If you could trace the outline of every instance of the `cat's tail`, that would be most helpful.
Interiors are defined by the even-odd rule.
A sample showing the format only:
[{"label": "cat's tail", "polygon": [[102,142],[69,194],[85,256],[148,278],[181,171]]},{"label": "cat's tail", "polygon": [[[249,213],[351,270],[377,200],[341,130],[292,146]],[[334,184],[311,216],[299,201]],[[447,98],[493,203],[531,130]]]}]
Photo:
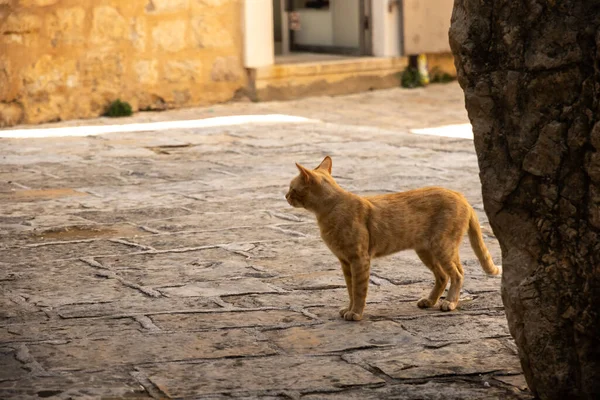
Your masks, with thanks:
[{"label": "cat's tail", "polygon": [[472,249],[478,258],[483,269],[487,274],[494,275],[498,275],[501,270],[494,264],[490,254],[483,240],[478,218],[474,210],[471,208],[471,215],[469,221],[468,234]]}]

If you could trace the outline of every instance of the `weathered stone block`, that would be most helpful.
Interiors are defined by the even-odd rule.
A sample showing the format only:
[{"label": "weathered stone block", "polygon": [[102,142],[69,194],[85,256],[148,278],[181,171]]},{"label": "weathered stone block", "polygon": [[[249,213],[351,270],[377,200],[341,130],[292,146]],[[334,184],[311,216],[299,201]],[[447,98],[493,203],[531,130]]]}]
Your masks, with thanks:
[{"label": "weathered stone block", "polygon": [[145,60],[143,61],[139,61],[135,63],[134,68],[138,79],[140,83],[151,85],[155,85],[158,81],[158,60]]},{"label": "weathered stone block", "polygon": [[232,0],[194,0],[198,5],[203,6],[214,7],[218,7],[230,2]]},{"label": "weathered stone block", "polygon": [[45,92],[37,94],[32,94],[23,100],[23,104],[25,115],[23,121],[27,123],[34,124],[49,121],[59,121],[60,119],[59,115],[60,111],[59,108],[65,104],[64,96],[50,96]]},{"label": "weathered stone block", "polygon": [[146,8],[146,12],[152,13],[154,12],[158,13],[163,12],[170,12],[184,10],[189,7],[189,0],[149,0]]},{"label": "weathered stone block", "polygon": [[98,6],[93,11],[93,15],[92,30],[90,36],[91,42],[97,44],[105,43],[117,40],[123,40],[128,38],[127,32],[128,34],[129,26],[124,17],[120,14],[118,10],[109,6]]},{"label": "weathered stone block", "polygon": [[198,16],[191,20],[191,23],[195,42],[198,47],[203,48],[229,47],[233,45],[233,39],[230,32],[218,18]]},{"label": "weathered stone block", "polygon": [[171,52],[176,52],[182,50],[187,46],[186,33],[186,23],[182,21],[164,21],[159,23],[152,31],[152,38],[155,49]]},{"label": "weathered stone block", "polygon": [[8,15],[8,17],[0,27],[0,33],[5,34],[23,34],[32,33],[39,30],[41,28],[42,22],[41,18],[37,15],[31,14],[24,12],[15,12]]},{"label": "weathered stone block", "polygon": [[146,51],[147,39],[147,23],[146,19],[141,17],[137,17],[132,21],[133,26],[130,37],[136,50],[142,52]]},{"label": "weathered stone block", "polygon": [[0,61],[0,101],[7,102],[13,100],[15,95],[18,91],[17,86],[21,84],[21,80],[15,81],[13,78],[13,74],[11,70],[11,64],[9,60]]},{"label": "weathered stone block", "polygon": [[188,61],[168,61],[165,66],[165,72],[164,74],[167,81],[175,83],[184,82],[201,81],[202,67],[202,63],[199,61],[186,60]]},{"label": "weathered stone block", "polygon": [[25,7],[43,7],[52,5],[56,4],[59,0],[18,0],[18,5]]},{"label": "weathered stone block", "polygon": [[77,64],[75,60],[66,59],[61,57],[54,57],[50,55],[44,55],[32,66],[24,71],[22,76],[26,91],[31,94],[36,94],[53,92],[69,83],[74,84],[78,78]]},{"label": "weathered stone block", "polygon": [[55,47],[60,44],[72,45],[75,44],[81,44],[85,42],[84,28],[85,18],[85,10],[80,7],[71,7],[73,8],[59,9],[54,13],[47,15],[45,22],[45,36],[51,40],[51,44]]},{"label": "weathered stone block", "polygon": [[23,119],[23,106],[15,102],[14,102],[12,103],[0,103],[0,128],[3,127],[15,125],[21,123]]},{"label": "weathered stone block", "polygon": [[124,73],[123,63],[121,55],[102,51],[100,52],[90,52],[78,63],[81,73],[82,83],[88,87],[99,87],[105,89],[118,90],[121,84],[121,79]]},{"label": "weathered stone block", "polygon": [[242,75],[242,70],[243,68],[241,62],[238,57],[234,56],[230,56],[226,57],[219,57],[214,61],[211,72],[211,79],[216,82],[223,81],[231,82],[236,81],[241,79]]},{"label": "weathered stone block", "polygon": [[25,12],[15,12],[10,14],[4,19],[4,23],[0,27],[0,43],[21,45],[27,47],[33,47],[37,45],[40,39],[41,20],[37,15],[29,14]]}]

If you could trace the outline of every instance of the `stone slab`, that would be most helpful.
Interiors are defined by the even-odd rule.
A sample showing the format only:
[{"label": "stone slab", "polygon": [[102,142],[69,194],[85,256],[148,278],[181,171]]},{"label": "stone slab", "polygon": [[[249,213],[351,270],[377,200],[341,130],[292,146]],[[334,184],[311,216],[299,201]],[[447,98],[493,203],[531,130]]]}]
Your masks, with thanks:
[{"label": "stone slab", "polygon": [[77,216],[94,222],[109,223],[125,222],[142,223],[149,220],[152,220],[168,218],[191,214],[191,212],[183,208],[175,207],[136,207],[136,208],[105,211],[83,211],[76,214]]},{"label": "stone slab", "polygon": [[[297,357],[293,358],[277,356],[250,359],[220,360],[206,363],[184,364],[169,364],[142,368],[152,382],[171,398],[184,398],[198,396],[206,396],[223,393],[256,393],[253,397],[266,391],[285,391],[308,392],[324,390],[334,390],[348,386],[382,384],[383,380],[357,366],[348,364],[336,357]],[[252,371],[251,375],[244,379],[248,371]]]},{"label": "stone slab", "polygon": [[24,264],[11,265],[6,268],[15,274],[16,278],[9,285],[11,296],[17,296],[25,300],[25,304],[37,307],[58,307],[71,304],[88,304],[108,302],[121,300],[134,301],[146,297],[140,292],[127,286],[115,279],[108,279],[100,274],[107,272],[94,268],[79,260],[68,260],[48,264],[44,263],[28,265]]},{"label": "stone slab", "polygon": [[179,298],[169,298],[165,297],[155,298],[137,296],[124,297],[107,301],[102,301],[90,303],[84,303],[66,304],[55,308],[55,312],[63,319],[78,318],[90,318],[129,315],[143,315],[151,313],[167,313],[181,311],[213,309],[220,307],[211,299],[197,297]]},{"label": "stone slab", "polygon": [[425,400],[510,400],[522,398],[528,398],[522,393],[515,393],[512,391],[492,386],[486,387],[483,382],[444,381],[440,382],[429,381],[425,383],[409,383],[393,384],[380,388],[364,388],[344,390],[339,392],[309,394],[303,397],[304,399],[315,400],[321,399],[342,400],[377,400],[382,399]]},{"label": "stone slab", "polygon": [[379,321],[368,323],[363,321],[349,324],[340,319],[336,321],[328,322],[320,325],[305,327],[295,327],[279,331],[267,332],[266,335],[279,347],[289,353],[298,354],[324,354],[334,352],[338,352],[369,347],[400,346],[414,346],[418,341],[415,337],[405,331],[400,324],[390,321]]},{"label": "stone slab", "polygon": [[184,297],[208,297],[262,293],[276,293],[281,291],[281,289],[263,282],[254,278],[229,280],[221,281],[199,282],[188,284],[184,284],[180,286],[160,287],[158,288],[161,292],[171,296]]},{"label": "stone slab", "polygon": [[333,271],[323,271],[303,273],[277,278],[269,279],[268,282],[288,290],[318,290],[331,289],[346,288],[346,284],[341,270],[337,270]]},{"label": "stone slab", "polygon": [[93,339],[113,336],[115,331],[127,333],[138,333],[142,328],[139,323],[130,318],[117,318],[72,319],[65,321],[58,318],[41,322],[33,323],[12,324],[3,326],[0,326],[0,343],[15,343],[74,339],[83,338]]},{"label": "stone slab", "polygon": [[42,246],[30,247],[26,246],[22,247],[15,247],[2,250],[2,260],[17,263],[46,263],[58,260],[73,259],[84,257],[107,255],[140,251],[140,249],[118,243],[114,243],[107,240],[92,240],[88,241],[75,243],[70,243],[54,242],[57,244],[47,244]]},{"label": "stone slab", "polygon": [[212,248],[199,251],[176,253],[126,255],[114,257],[104,257],[96,259],[104,266],[113,269],[120,276],[130,281],[144,286],[159,287],[170,285],[178,285],[229,279],[238,279],[246,277],[265,278],[273,277],[268,273],[259,271],[251,267],[244,257],[219,248]]},{"label": "stone slab", "polygon": [[[301,219],[295,215],[276,211],[263,210],[248,212],[209,212],[193,214],[185,216],[166,219],[151,220],[146,222],[145,225],[159,231],[170,232],[177,232],[197,230],[223,229],[223,221],[227,221],[232,226],[264,226],[289,222],[289,220],[282,218],[297,219]],[[208,200],[206,195],[201,197],[200,195],[189,195],[195,198]],[[289,226],[298,229],[297,225],[303,224],[301,220]]]},{"label": "stone slab", "polygon": [[143,386],[131,375],[132,369],[115,368],[109,371],[94,371],[93,373],[75,372],[68,374],[51,374],[10,381],[0,381],[0,398],[7,399],[31,400],[43,398],[60,399],[69,399],[102,398],[148,400],[152,399]]},{"label": "stone slab", "polygon": [[274,310],[264,311],[245,311],[230,312],[193,313],[179,314],[174,313],[170,314],[151,315],[152,320],[161,330],[176,331],[192,331],[212,329],[233,328],[283,328],[296,325],[304,325],[313,322],[312,319],[298,312]]},{"label": "stone slab", "polygon": [[171,234],[167,235],[160,234],[129,239],[136,243],[146,246],[150,246],[158,250],[185,248],[190,248],[211,245],[223,245],[234,242],[241,243],[275,240],[284,240],[294,236],[274,229],[254,227],[238,227],[232,226],[217,230],[192,233]]},{"label": "stone slab", "polygon": [[402,327],[409,332],[432,341],[450,342],[451,341],[465,341],[484,338],[505,337],[509,337],[510,335],[505,317],[502,313],[498,313],[490,315],[469,315],[461,314],[459,311],[453,314],[440,312],[418,320],[411,320],[401,321]]},{"label": "stone slab", "polygon": [[327,289],[325,290],[302,290],[278,293],[251,294],[247,295],[232,295],[223,297],[223,300],[237,307],[245,308],[266,307],[297,307],[308,308],[317,306],[320,307],[336,304],[341,304],[348,299],[347,289]]},{"label": "stone slab", "polygon": [[501,374],[508,374],[521,372],[520,364],[513,351],[504,345],[501,341],[494,339],[476,340],[467,343],[455,343],[439,348],[425,348],[418,346],[411,348],[394,349],[389,351],[367,350],[345,356],[350,362],[364,362],[382,371],[387,375],[395,379],[420,379],[444,376],[453,376],[496,373]]},{"label": "stone slab", "polygon": [[247,356],[270,355],[276,353],[263,341],[259,341],[253,334],[240,330],[227,330],[223,331],[203,332],[202,334],[181,332],[177,333],[162,333],[120,332],[109,337],[75,339],[61,342],[29,344],[28,348],[32,356],[48,371],[92,370],[112,368],[116,366],[175,361]]},{"label": "stone slab", "polygon": [[[0,365],[2,365],[2,368],[0,368],[0,388],[3,381],[16,381],[25,377],[28,375],[27,370],[23,367],[25,366],[16,359],[17,352],[14,348],[6,347],[0,347]],[[1,339],[0,343],[2,343]]]}]

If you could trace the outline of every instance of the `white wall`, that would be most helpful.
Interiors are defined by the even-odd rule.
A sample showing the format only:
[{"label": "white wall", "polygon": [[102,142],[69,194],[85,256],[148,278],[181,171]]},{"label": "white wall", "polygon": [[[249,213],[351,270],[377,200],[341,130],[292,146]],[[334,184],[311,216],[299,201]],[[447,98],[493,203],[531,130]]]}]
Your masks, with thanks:
[{"label": "white wall", "polygon": [[272,0],[244,0],[243,22],[244,66],[247,68],[253,68],[270,65],[274,64],[274,40],[273,17],[273,5]]},{"label": "white wall", "polygon": [[448,34],[453,6],[453,0],[404,0],[404,13],[403,17],[404,31],[404,44],[405,54],[434,53],[450,52],[449,39]]},{"label": "white wall", "polygon": [[[397,6],[393,7],[390,13],[388,9],[388,0],[371,0],[371,7],[372,15],[371,19],[372,33],[372,48],[374,56],[383,57],[391,57],[401,55],[400,31],[400,18],[399,11]],[[426,2],[431,0],[419,0]]]}]

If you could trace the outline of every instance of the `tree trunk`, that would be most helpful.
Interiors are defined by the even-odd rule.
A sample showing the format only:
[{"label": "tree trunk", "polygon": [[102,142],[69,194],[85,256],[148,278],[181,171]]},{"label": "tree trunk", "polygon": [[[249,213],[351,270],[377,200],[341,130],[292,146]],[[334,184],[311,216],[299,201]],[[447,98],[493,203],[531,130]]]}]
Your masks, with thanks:
[{"label": "tree trunk", "polygon": [[480,171],[485,209],[502,249],[503,262],[502,295],[511,332],[517,343],[523,369],[530,388],[541,399],[600,399],[600,393],[600,25],[600,0],[456,0],[449,37],[473,130]]}]

